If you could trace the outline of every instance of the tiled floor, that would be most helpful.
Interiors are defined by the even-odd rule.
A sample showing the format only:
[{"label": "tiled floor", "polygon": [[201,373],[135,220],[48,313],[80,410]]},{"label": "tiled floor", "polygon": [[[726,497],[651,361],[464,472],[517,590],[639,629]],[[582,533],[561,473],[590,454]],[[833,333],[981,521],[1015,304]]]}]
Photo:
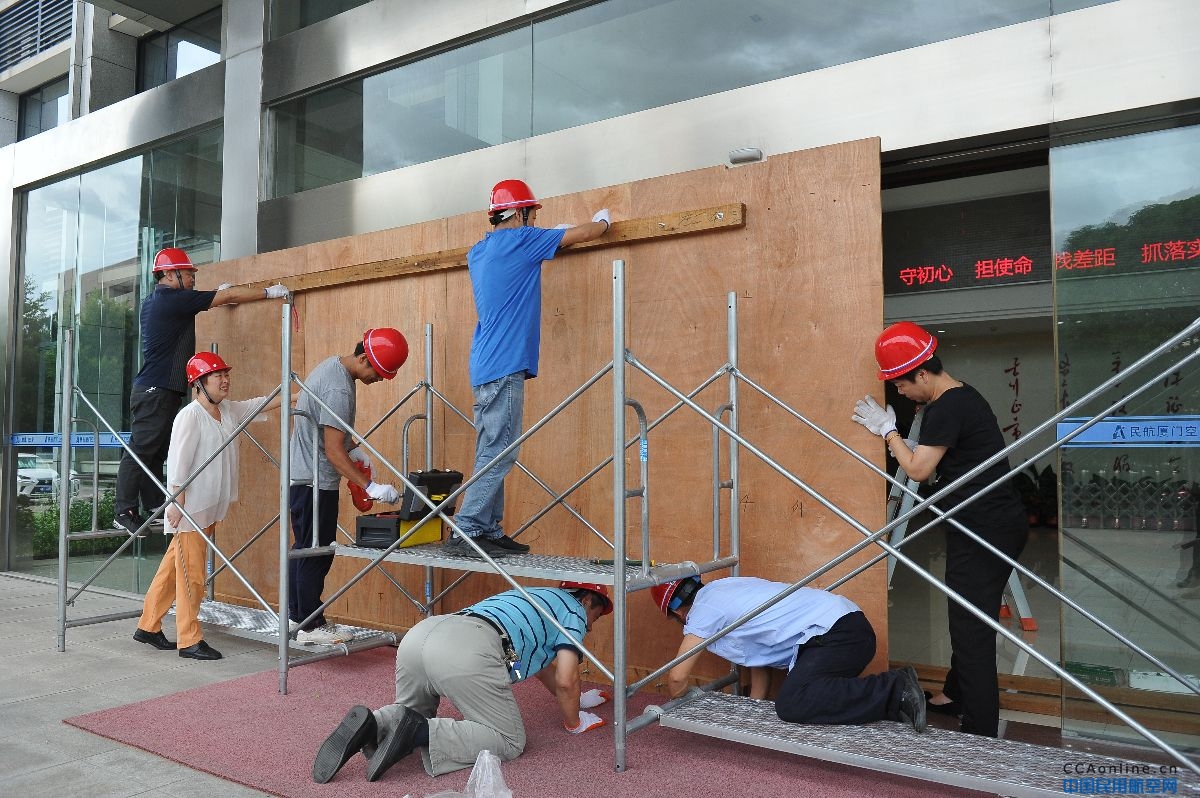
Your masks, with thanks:
[{"label": "tiled floor", "polygon": [[[66,652],[57,651],[58,596],[55,584],[0,574],[0,689],[0,795],[26,798],[80,796],[91,798],[137,796],[205,798],[236,798],[263,794],[65,725],[63,719],[275,667],[276,648],[206,630],[206,639],[226,656],[218,662],[183,660],[170,651],[158,651],[131,639],[136,620],[117,621],[66,629]],[[139,608],[141,601],[88,592],[68,612],[72,619]],[[165,630],[172,637],[174,629],[169,622]]]}]

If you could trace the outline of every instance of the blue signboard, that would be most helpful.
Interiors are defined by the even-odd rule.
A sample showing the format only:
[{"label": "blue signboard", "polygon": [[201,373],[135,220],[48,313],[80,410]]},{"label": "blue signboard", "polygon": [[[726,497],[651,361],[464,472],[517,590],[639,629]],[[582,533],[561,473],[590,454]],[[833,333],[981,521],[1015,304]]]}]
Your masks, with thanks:
[{"label": "blue signboard", "polygon": [[[1136,447],[1200,447],[1200,416],[1190,415],[1169,415],[1165,416],[1145,416],[1111,417],[1101,420],[1065,444],[1063,448]],[[1057,423],[1057,439],[1062,440],[1090,419],[1070,418]]]},{"label": "blue signboard", "polygon": [[[10,444],[15,447],[39,447],[60,448],[62,444],[62,435],[58,433],[15,433],[10,436]],[[71,434],[71,447],[93,447],[96,434],[89,432]],[[100,448],[119,448],[120,444],[115,436],[110,433],[100,433]],[[132,434],[128,432],[121,432],[121,439],[128,443]]]}]

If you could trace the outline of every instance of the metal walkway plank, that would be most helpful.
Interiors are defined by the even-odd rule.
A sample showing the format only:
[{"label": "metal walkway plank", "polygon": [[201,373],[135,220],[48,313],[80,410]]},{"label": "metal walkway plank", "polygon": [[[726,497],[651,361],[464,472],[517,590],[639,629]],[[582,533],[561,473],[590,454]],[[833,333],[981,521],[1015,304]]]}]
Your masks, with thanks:
[{"label": "metal walkway plank", "polygon": [[[200,623],[219,627],[233,635],[275,645],[279,643],[278,622],[273,614],[265,610],[206,600],[201,603],[199,617]],[[373,642],[379,645],[396,645],[399,637],[393,633],[338,624],[338,629],[353,632],[354,636],[347,644],[359,651]],[[289,649],[301,652],[326,651],[338,646],[302,645],[291,639]],[[176,611],[172,607],[170,615]]]},{"label": "metal walkway plank", "polygon": [[[1020,798],[1043,798],[1071,792],[1085,793],[1084,789],[1067,790],[1069,779],[1139,779],[1145,784],[1156,779],[1159,793],[1200,797],[1200,783],[1193,774],[1179,767],[1175,773],[1160,773],[1160,765],[1099,756],[1068,749],[1058,749],[931,728],[917,736],[908,724],[886,721],[860,726],[827,726],[786,723],[776,716],[774,703],[719,693],[708,693],[663,713],[660,722],[662,726],[799,755],[932,782]],[[1174,779],[1174,789],[1168,789],[1168,779]],[[1123,768],[1123,772],[1111,773],[1113,767]]]},{"label": "metal walkway plank", "polygon": [[[614,567],[610,564],[597,564],[586,558],[531,554],[509,554],[496,561],[509,575],[550,580],[567,580],[609,585],[615,585]],[[447,553],[439,542],[401,548],[387,555],[386,562],[468,571],[494,573],[495,569],[485,560]],[[335,549],[335,555],[374,560],[382,550],[338,544]],[[630,568],[629,578],[640,573]]]}]

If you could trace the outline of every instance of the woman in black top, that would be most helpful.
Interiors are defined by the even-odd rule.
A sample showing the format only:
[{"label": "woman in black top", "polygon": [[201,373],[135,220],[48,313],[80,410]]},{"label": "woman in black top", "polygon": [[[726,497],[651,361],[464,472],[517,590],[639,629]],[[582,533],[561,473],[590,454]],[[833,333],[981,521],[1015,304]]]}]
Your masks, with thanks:
[{"label": "woman in black top", "polygon": [[[879,406],[870,396],[858,402],[854,419],[885,439],[885,444],[909,477],[923,482],[936,474],[936,485],[948,485],[1004,448],[1004,440],[995,417],[986,401],[975,389],[948,374],[935,354],[937,339],[912,322],[899,322],[886,329],[875,342],[880,379],[890,380],[901,395],[925,407],[920,436],[912,451],[896,430],[894,410]],[[996,659],[996,633],[956,602],[949,601],[948,612],[952,657],[942,694],[929,699],[932,711],[961,715],[961,731],[988,736],[997,736],[999,707]],[[954,527],[947,527],[946,585],[990,618],[997,618],[1011,567]],[[1025,509],[1011,483],[1002,484],[951,516],[1014,560],[1021,554],[1029,532]],[[1006,457],[974,477],[936,503],[943,512],[950,511],[1010,471]]]}]

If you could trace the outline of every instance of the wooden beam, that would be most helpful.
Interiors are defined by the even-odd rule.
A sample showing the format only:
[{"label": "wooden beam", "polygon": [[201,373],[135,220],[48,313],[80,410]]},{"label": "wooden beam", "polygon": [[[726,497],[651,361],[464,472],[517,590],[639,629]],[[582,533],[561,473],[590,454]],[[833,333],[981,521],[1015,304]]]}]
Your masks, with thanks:
[{"label": "wooden beam", "polygon": [[[713,207],[613,222],[609,231],[601,238],[578,244],[562,250],[559,257],[576,252],[617,245],[625,245],[672,236],[743,227],[745,223],[745,205],[740,202]],[[358,264],[283,278],[289,289],[294,293],[440,270],[465,267],[468,247],[400,257]],[[251,287],[262,288],[280,280],[272,279],[249,283]]]}]

